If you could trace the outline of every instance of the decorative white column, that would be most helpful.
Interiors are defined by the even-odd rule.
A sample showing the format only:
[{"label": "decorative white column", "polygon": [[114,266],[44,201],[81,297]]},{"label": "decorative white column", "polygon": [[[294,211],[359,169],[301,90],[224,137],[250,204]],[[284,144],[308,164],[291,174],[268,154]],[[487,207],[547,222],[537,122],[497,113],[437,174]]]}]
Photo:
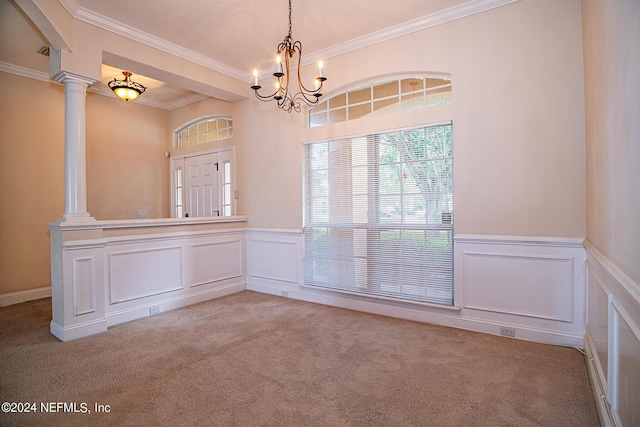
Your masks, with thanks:
[{"label": "decorative white column", "polygon": [[57,74],[54,78],[65,85],[65,212],[61,220],[65,222],[76,221],[95,221],[87,211],[86,160],[86,88],[96,81],[91,79],[62,71]]}]

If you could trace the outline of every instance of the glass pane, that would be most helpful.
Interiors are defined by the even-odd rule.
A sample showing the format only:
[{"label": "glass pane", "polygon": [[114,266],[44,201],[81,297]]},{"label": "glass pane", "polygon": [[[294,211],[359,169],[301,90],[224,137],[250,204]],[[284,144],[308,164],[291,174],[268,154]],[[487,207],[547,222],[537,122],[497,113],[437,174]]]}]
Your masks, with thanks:
[{"label": "glass pane", "polygon": [[352,188],[353,194],[368,194],[368,169],[365,165],[361,167],[356,167],[352,169]]},{"label": "glass pane", "polygon": [[176,217],[180,218],[183,217],[183,207],[181,206],[177,206],[176,209]]},{"label": "glass pane", "polygon": [[424,87],[424,78],[412,78],[410,79],[403,79],[401,82],[401,91],[404,95],[404,93],[413,92],[422,90]]},{"label": "glass pane", "polygon": [[226,118],[218,118],[217,121],[217,128],[218,130],[223,129],[228,127],[227,120]]},{"label": "glass pane", "polygon": [[324,125],[328,123],[328,117],[327,112],[323,111],[319,113],[311,114],[309,119],[310,121],[309,125],[310,127],[314,127]]},{"label": "glass pane", "polygon": [[207,135],[207,142],[215,142],[217,139],[217,134],[215,130],[214,131],[208,132]]},{"label": "glass pane", "polygon": [[370,113],[371,113],[371,104],[369,103],[365,103],[367,104],[362,104],[351,107],[349,107],[349,120],[353,120],[364,116]]},{"label": "glass pane", "polygon": [[329,218],[328,198],[323,197],[321,198],[314,198],[312,201],[312,208],[311,217],[313,222],[327,222]]},{"label": "glass pane", "polygon": [[189,139],[188,146],[195,146],[197,143],[196,136],[189,136]]},{"label": "glass pane", "polygon": [[348,92],[348,101],[349,105],[351,105],[362,102],[367,101],[371,99],[371,89],[372,88],[368,87],[363,89]]},{"label": "glass pane", "polygon": [[323,111],[325,111],[327,108],[327,101],[324,101],[324,102],[317,104],[311,111],[311,113],[317,113]]},{"label": "glass pane", "polygon": [[398,81],[392,81],[394,82],[385,83],[374,86],[373,89],[374,99],[378,99],[390,96],[397,95],[399,88]]},{"label": "glass pane", "polygon": [[182,188],[177,188],[176,191],[176,205],[182,205]]},{"label": "glass pane", "polygon": [[229,127],[228,130],[228,138],[232,138],[233,136],[233,131],[232,127]]},{"label": "glass pane", "polygon": [[231,214],[231,207],[229,206],[224,206],[223,213],[224,216],[230,216]]},{"label": "glass pane", "polygon": [[421,108],[425,106],[424,98],[424,94],[421,92],[410,94],[402,95],[402,110],[409,110],[419,108]]},{"label": "glass pane", "polygon": [[451,82],[450,80],[442,79],[438,79],[428,78],[427,77],[426,82],[427,89],[439,86],[450,84]]},{"label": "glass pane", "polygon": [[217,130],[216,129],[216,119],[211,119],[213,120],[208,120],[207,125],[208,129],[207,129],[209,132]]},{"label": "glass pane", "polygon": [[197,133],[199,134],[203,134],[207,132],[207,123],[203,121],[204,122],[201,122],[197,123]]},{"label": "glass pane", "polygon": [[178,187],[182,187],[182,170],[181,168],[177,168],[175,171],[175,175],[176,185]]},{"label": "glass pane", "polygon": [[328,170],[318,170],[311,172],[312,181],[311,182],[312,187],[311,190],[313,197],[322,196],[328,196]]},{"label": "glass pane", "polygon": [[310,145],[309,151],[309,156],[308,161],[310,165],[310,169],[324,169],[328,168],[328,143],[317,143]]},{"label": "glass pane", "polygon": [[230,188],[230,184],[226,184],[224,185],[223,194],[223,204],[228,205],[231,203]]},{"label": "glass pane", "polygon": [[403,173],[401,164],[388,164],[379,166],[380,175],[379,182],[380,194],[400,194],[402,182]]},{"label": "glass pane", "polygon": [[341,94],[329,100],[329,107],[331,108],[342,107],[346,105],[346,94]]},{"label": "glass pane", "polygon": [[380,222],[385,223],[400,223],[401,219],[402,209],[402,198],[398,195],[394,196],[380,196]]},{"label": "glass pane", "polygon": [[353,196],[352,202],[353,206],[352,221],[355,223],[366,224],[368,220],[368,198],[367,194],[362,196]]},{"label": "glass pane", "polygon": [[224,182],[226,183],[230,183],[231,181],[231,174],[230,176],[231,169],[230,164],[229,162],[225,162],[223,167],[224,171]]},{"label": "glass pane", "polygon": [[426,101],[426,105],[429,106],[447,104],[452,102],[452,92],[450,91],[442,92],[438,90],[433,92],[427,92]]},{"label": "glass pane", "polygon": [[227,133],[227,129],[225,128],[226,129],[218,130],[217,136],[218,140],[228,139]]},{"label": "glass pane", "polygon": [[382,114],[390,113],[400,111],[400,106],[398,98],[393,98],[374,102],[374,110],[377,114],[381,113]]},{"label": "glass pane", "polygon": [[189,136],[196,135],[196,125],[191,125],[188,129],[188,134]]},{"label": "glass pane", "polygon": [[331,123],[335,123],[339,122],[346,121],[346,109],[344,108],[340,108],[342,109],[334,110],[330,111],[330,115],[329,122]]},{"label": "glass pane", "polygon": [[207,142],[207,134],[198,134],[197,137],[197,143],[198,145],[203,144]]}]

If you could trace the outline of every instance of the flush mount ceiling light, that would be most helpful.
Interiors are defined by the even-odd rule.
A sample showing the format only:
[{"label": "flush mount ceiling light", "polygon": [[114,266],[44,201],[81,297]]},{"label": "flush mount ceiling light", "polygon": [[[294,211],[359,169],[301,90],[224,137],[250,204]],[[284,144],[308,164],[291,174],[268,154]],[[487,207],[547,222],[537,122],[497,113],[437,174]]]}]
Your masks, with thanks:
[{"label": "flush mount ceiling light", "polygon": [[125,78],[124,80],[117,80],[115,77],[114,80],[109,82],[108,85],[119,98],[126,101],[133,100],[135,99],[146,90],[146,87],[134,81],[130,80],[132,73],[127,71],[123,71]]},{"label": "flush mount ceiling light", "polygon": [[[275,90],[272,94],[264,96],[257,92],[261,87],[258,82],[258,71],[254,68],[254,81],[251,87],[255,92],[256,97],[261,100],[266,102],[276,100],[278,107],[287,112],[295,111],[300,112],[300,103],[301,101],[310,106],[317,104],[319,99],[322,95],[321,90],[326,79],[323,74],[323,66],[321,60],[319,64],[318,77],[316,77],[314,90],[309,90],[303,85],[300,74],[300,68],[302,56],[302,45],[300,41],[294,41],[292,37],[291,8],[291,0],[289,0],[289,33],[277,47],[276,66],[273,76],[277,79],[275,86]],[[290,77],[290,62],[297,53],[297,69],[298,93],[292,95],[289,89]],[[281,65],[284,58],[284,71]]]}]

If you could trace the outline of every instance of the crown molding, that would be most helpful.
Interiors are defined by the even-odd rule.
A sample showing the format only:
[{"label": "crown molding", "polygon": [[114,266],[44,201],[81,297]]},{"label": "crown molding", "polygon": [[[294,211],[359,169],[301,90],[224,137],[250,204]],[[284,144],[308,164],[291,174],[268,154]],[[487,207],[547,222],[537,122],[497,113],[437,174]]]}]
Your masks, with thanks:
[{"label": "crown molding", "polygon": [[[470,0],[462,4],[406,22],[314,52],[306,53],[302,61],[303,66],[328,58],[395,38],[489,10],[498,7],[519,1],[520,0]],[[144,32],[79,6],[75,0],[58,0],[63,7],[75,18],[90,24],[176,56],[242,81],[250,81],[252,77],[251,72],[242,71]],[[260,74],[269,73],[269,70],[260,70]]]},{"label": "crown molding", "polygon": [[240,80],[248,80],[249,73],[238,70],[223,63],[212,59],[137,29],[87,9],[80,6],[73,0],[58,0],[61,4],[74,18],[146,45],[160,50],[221,73]]},{"label": "crown molding", "polygon": [[370,34],[350,40],[340,44],[324,49],[306,54],[306,59],[303,59],[302,65],[308,65],[322,59],[333,57],[347,52],[359,49],[439,25],[519,1],[520,0],[471,0],[462,4],[445,9],[431,14],[398,24]]},{"label": "crown molding", "polygon": [[0,71],[9,73],[37,80],[57,84],[61,84],[51,79],[49,73],[39,71],[5,62],[0,61]]}]

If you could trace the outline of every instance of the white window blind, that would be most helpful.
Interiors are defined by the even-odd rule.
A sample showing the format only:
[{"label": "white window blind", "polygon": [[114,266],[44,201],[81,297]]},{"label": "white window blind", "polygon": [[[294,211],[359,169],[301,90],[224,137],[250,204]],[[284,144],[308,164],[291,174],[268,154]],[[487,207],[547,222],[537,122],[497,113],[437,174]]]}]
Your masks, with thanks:
[{"label": "white window blind", "polygon": [[304,250],[305,254],[304,265],[305,284],[351,292],[453,306],[452,243],[453,211],[452,124],[446,124],[336,140],[310,143],[306,147]]}]

